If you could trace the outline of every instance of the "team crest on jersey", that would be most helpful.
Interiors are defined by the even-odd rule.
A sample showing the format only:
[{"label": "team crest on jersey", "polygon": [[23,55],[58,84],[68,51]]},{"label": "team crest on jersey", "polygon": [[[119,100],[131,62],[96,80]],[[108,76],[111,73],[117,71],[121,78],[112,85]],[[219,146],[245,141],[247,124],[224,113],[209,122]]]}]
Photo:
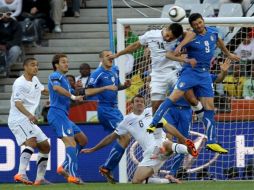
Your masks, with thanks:
[{"label": "team crest on jersey", "polygon": [[88,82],[93,83],[94,82],[94,78],[90,78],[90,81]]},{"label": "team crest on jersey", "polygon": [[214,38],[212,34],[210,37],[211,42],[212,41],[214,41]]},{"label": "team crest on jersey", "polygon": [[112,82],[114,83],[115,81],[115,77],[111,77]]},{"label": "team crest on jersey", "polygon": [[185,86],[185,83],[184,82],[180,82],[179,85],[180,89],[181,88]]},{"label": "team crest on jersey", "polygon": [[68,133],[70,136],[71,132],[71,129],[68,129],[67,131],[67,135]]}]

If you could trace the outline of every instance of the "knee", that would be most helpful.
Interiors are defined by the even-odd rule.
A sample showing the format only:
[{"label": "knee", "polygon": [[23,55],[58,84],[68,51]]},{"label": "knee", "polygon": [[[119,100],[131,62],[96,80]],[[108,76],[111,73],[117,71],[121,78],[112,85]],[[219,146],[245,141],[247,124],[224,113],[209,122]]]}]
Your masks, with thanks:
[{"label": "knee", "polygon": [[44,142],[39,145],[41,146],[37,146],[39,150],[39,152],[43,153],[44,154],[48,154],[49,153],[51,148],[49,142],[47,141]]},{"label": "knee", "polygon": [[36,138],[33,138],[29,139],[24,143],[26,147],[27,146],[28,146],[34,149],[38,146],[37,145]]}]

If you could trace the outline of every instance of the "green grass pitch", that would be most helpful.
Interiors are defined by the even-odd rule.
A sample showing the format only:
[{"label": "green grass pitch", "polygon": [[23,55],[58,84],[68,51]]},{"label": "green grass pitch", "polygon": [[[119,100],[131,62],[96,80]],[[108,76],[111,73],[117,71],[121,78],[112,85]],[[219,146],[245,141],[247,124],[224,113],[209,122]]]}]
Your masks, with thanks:
[{"label": "green grass pitch", "polygon": [[196,182],[185,182],[182,184],[142,184],[138,185],[128,184],[115,184],[115,185],[103,183],[88,183],[83,185],[65,184],[56,184],[45,186],[28,186],[21,184],[0,184],[0,190],[172,190],[227,190],[254,190],[254,181],[198,181]]}]

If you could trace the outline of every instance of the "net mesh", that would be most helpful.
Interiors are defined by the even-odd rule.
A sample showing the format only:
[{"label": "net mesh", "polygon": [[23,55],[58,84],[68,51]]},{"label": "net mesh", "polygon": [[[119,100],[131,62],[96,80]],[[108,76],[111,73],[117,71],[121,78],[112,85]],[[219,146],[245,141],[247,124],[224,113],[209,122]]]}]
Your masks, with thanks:
[{"label": "net mesh", "polygon": [[[197,159],[186,156],[182,165],[176,176],[183,179],[253,179],[254,177],[254,121],[254,69],[253,64],[254,56],[253,23],[248,25],[213,25],[219,28],[221,38],[225,41],[228,48],[231,52],[235,52],[241,57],[241,61],[233,63],[229,70],[228,75],[221,84],[214,84],[215,96],[215,105],[217,128],[217,135],[218,141],[230,152],[226,155],[221,155],[205,150],[206,137],[204,131],[203,125],[196,120],[196,116],[194,114],[191,129],[190,138],[195,141],[195,145],[199,148],[200,154]],[[132,79],[132,87],[126,90],[127,104],[127,112],[131,112],[130,101],[133,96],[138,93],[144,95],[146,102],[146,107],[151,106],[149,82],[150,81],[149,74],[151,70],[151,62],[149,49],[145,47],[134,53],[134,65],[132,70],[126,74],[126,78]],[[129,180],[131,180],[138,164],[142,159],[142,149],[133,139],[127,150],[127,171]],[[162,28],[162,25],[147,25],[130,25],[129,30],[125,39],[125,47],[137,40],[137,36],[144,34],[148,30]],[[220,63],[225,61],[225,57],[218,49],[211,64],[211,72],[217,74],[220,72]],[[162,174],[168,173],[172,164],[172,156],[161,169]],[[189,27],[186,24],[185,29]]]}]

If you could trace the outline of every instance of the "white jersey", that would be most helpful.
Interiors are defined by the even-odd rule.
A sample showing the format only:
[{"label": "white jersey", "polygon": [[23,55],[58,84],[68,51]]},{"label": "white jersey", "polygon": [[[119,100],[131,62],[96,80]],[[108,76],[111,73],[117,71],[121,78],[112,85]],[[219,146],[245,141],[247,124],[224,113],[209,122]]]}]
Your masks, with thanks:
[{"label": "white jersey", "polygon": [[178,62],[170,60],[166,58],[166,52],[169,51],[174,51],[177,45],[177,39],[173,41],[169,42],[163,40],[162,31],[163,30],[150,30],[143,35],[139,37],[139,42],[143,45],[147,45],[151,52],[152,66],[152,72],[167,72],[169,68],[171,70],[172,68],[180,70],[182,65]]},{"label": "white jersey", "polygon": [[10,99],[11,106],[9,114],[8,123],[11,123],[23,120],[23,119],[28,118],[16,108],[15,103],[17,101],[22,101],[25,108],[33,115],[36,109],[39,104],[41,96],[41,91],[45,90],[44,89],[44,87],[40,82],[39,80],[35,75],[32,79],[32,81],[27,81],[23,75],[18,78],[15,81],[13,85],[12,90],[11,101]]},{"label": "white jersey", "polygon": [[118,135],[131,134],[139,144],[142,148],[144,152],[145,151],[154,146],[158,144],[159,146],[165,140],[166,136],[165,131],[164,133],[162,129],[157,129],[154,134],[150,134],[146,131],[152,121],[152,109],[147,107],[141,115],[136,115],[133,113],[126,115],[122,122],[119,124],[115,131]]}]

